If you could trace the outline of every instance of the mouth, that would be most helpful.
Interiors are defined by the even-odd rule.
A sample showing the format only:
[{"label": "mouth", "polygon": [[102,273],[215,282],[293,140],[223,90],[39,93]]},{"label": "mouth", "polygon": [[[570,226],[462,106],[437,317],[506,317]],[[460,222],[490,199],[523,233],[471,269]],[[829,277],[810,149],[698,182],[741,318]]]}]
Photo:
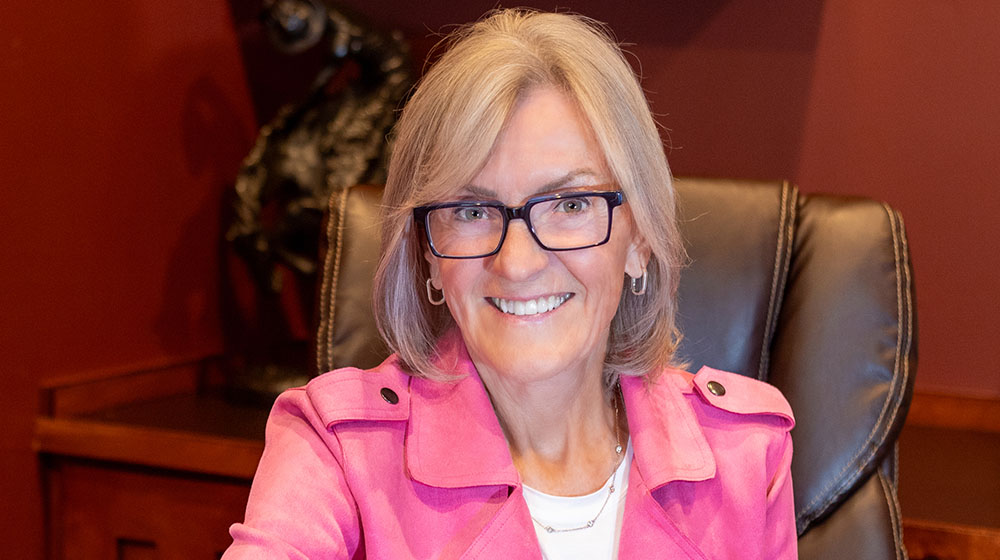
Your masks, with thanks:
[{"label": "mouth", "polygon": [[551,311],[559,307],[573,296],[572,292],[559,295],[545,296],[529,300],[510,300],[494,297],[487,298],[495,308],[506,314],[521,316],[537,315]]}]

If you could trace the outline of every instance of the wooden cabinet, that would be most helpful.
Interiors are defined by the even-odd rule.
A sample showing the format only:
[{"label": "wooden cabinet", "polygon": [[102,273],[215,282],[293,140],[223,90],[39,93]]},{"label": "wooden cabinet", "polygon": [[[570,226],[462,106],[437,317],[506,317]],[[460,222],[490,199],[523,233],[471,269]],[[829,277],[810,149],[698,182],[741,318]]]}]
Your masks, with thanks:
[{"label": "wooden cabinet", "polygon": [[234,403],[215,389],[213,360],[198,360],[185,363],[153,367],[131,372],[96,375],[54,381],[42,389],[42,411],[36,423],[35,444],[41,459],[47,521],[47,558],[59,560],[92,559],[217,559],[229,544],[228,526],[242,519],[252,477],[262,450],[267,406]]}]

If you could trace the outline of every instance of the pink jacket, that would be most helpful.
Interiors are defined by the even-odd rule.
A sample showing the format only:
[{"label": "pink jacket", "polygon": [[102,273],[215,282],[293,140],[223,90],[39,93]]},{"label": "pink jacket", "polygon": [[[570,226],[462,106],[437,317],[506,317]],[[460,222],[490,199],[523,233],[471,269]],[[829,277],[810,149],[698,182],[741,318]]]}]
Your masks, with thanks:
[{"label": "pink jacket", "polygon": [[[460,381],[446,384],[408,376],[390,359],[373,370],[342,369],[317,377],[305,387],[287,391],[277,399],[268,421],[265,450],[255,477],[244,523],[231,526],[234,541],[223,560],[278,558],[368,558],[377,559],[444,558],[521,560],[541,558],[519,478],[490,400],[461,342],[449,346]],[[775,387],[741,376],[704,368],[696,375],[667,369],[651,384],[640,378],[622,377],[621,384],[634,451],[618,555],[622,559],[647,558],[772,560],[796,558],[796,540],[790,472],[792,412]]]}]

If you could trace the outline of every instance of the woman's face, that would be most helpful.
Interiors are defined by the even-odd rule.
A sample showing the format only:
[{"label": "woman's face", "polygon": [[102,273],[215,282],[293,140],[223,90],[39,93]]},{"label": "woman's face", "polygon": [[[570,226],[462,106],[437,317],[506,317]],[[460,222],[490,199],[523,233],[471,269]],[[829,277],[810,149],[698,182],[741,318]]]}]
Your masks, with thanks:
[{"label": "woman's face", "polygon": [[[444,291],[449,311],[458,325],[471,356],[482,374],[492,373],[514,381],[539,381],[563,375],[573,379],[583,371],[601,371],[605,356],[610,323],[617,310],[625,274],[640,276],[649,253],[635,232],[627,204],[613,210],[613,228],[608,244],[574,251],[552,252],[541,248],[532,237],[524,220],[511,220],[504,243],[497,254],[479,259],[441,259],[427,253],[433,284]],[[615,190],[601,152],[574,105],[555,88],[538,88],[524,95],[481,172],[456,195],[456,199],[495,200],[510,206],[520,206],[530,197],[573,190]],[[554,309],[537,313],[539,300],[557,304]]]}]

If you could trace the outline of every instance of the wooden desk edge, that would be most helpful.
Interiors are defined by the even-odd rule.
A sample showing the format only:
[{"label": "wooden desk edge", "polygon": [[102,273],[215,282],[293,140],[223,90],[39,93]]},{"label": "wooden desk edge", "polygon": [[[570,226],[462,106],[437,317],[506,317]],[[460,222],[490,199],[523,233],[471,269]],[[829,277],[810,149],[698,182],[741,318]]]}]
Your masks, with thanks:
[{"label": "wooden desk edge", "polygon": [[217,355],[183,357],[166,361],[125,368],[119,368],[82,372],[44,381],[39,389],[40,415],[48,417],[64,417],[88,413],[126,403],[186,393],[193,393],[221,382],[221,371],[222,357]]},{"label": "wooden desk edge", "polygon": [[36,451],[40,453],[116,462],[249,480],[253,479],[263,448],[263,442],[131,425],[114,424],[78,419],[41,417],[36,419],[34,445]]},{"label": "wooden desk edge", "polygon": [[961,558],[965,560],[993,560],[1000,557],[1000,528],[976,527],[924,520],[903,518],[903,537],[911,558],[918,560],[938,558]]},{"label": "wooden desk edge", "polygon": [[924,392],[916,392],[911,403],[906,424],[918,426],[1000,433],[1000,398],[989,396],[981,396]]}]

